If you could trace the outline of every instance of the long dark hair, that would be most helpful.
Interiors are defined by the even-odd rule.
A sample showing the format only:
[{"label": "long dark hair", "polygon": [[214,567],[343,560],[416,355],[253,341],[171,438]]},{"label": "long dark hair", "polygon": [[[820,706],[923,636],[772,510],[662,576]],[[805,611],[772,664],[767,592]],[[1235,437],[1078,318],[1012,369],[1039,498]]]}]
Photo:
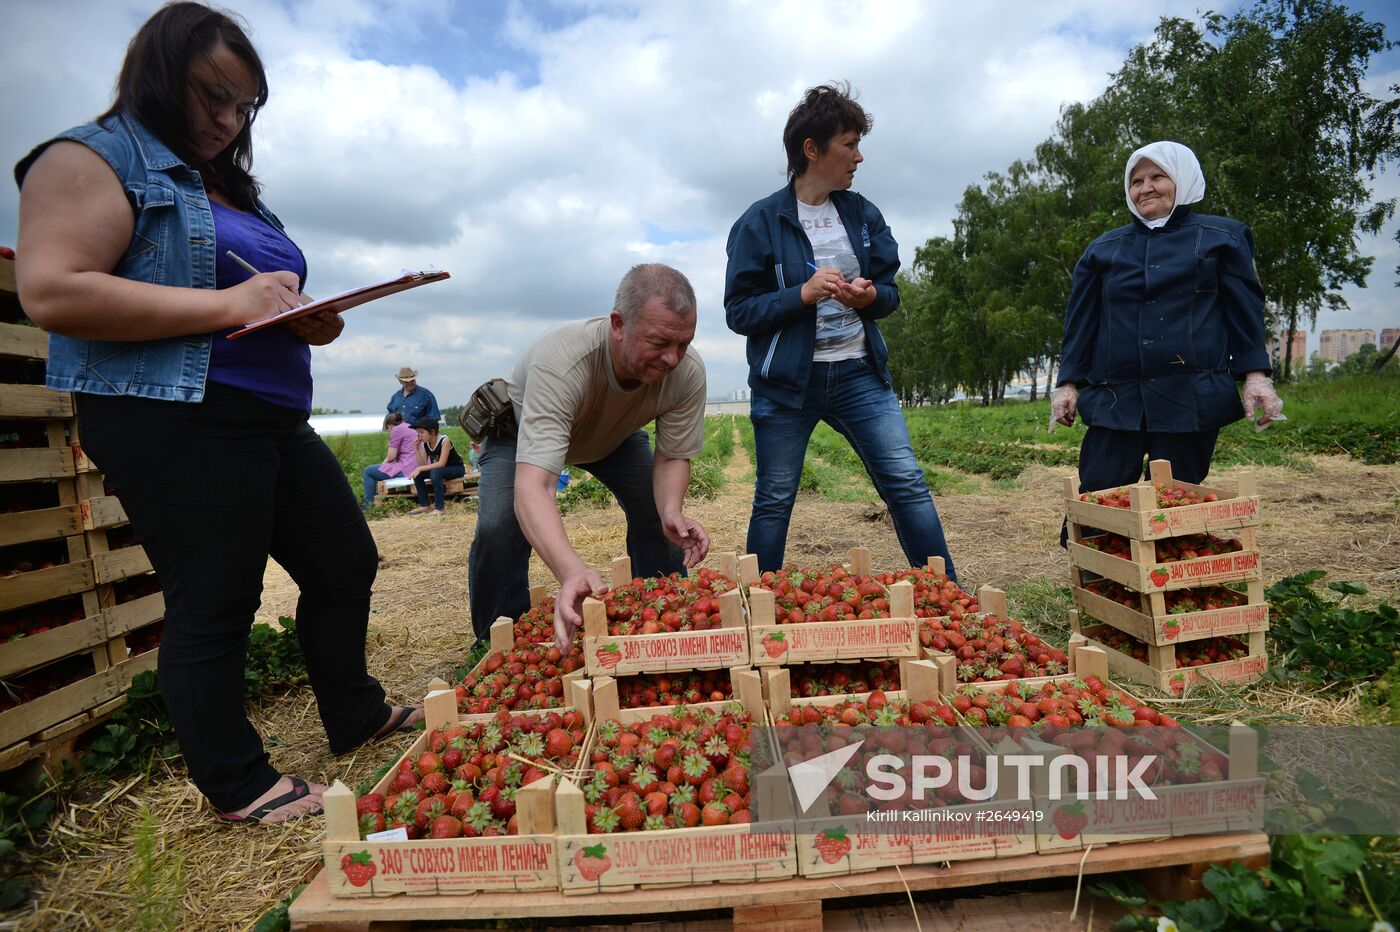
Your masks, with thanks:
[{"label": "long dark hair", "polygon": [[[191,162],[209,184],[241,207],[251,210],[261,188],[251,174],[252,158],[251,129],[258,109],[268,101],[268,87],[263,64],[241,25],[228,13],[194,2],[171,2],[156,12],[132,38],[117,82],[115,102],[98,120],[105,120],[123,112],[132,115],[175,152]],[[201,56],[208,57],[220,41],[245,64],[259,83],[255,105],[234,141],[210,162],[198,163],[191,161],[186,143],[192,134],[187,90],[190,65]]]}]

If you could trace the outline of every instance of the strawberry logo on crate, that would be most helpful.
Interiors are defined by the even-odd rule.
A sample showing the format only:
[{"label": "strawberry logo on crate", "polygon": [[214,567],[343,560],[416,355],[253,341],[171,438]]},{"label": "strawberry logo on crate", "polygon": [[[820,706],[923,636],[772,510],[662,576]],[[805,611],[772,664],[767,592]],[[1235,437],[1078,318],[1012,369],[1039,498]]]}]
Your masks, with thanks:
[{"label": "strawberry logo on crate", "polygon": [[1172,619],[1164,623],[1163,632],[1167,641],[1172,641],[1176,639],[1180,632],[1180,626],[1178,620]]},{"label": "strawberry logo on crate", "polygon": [[781,656],[789,649],[785,639],[785,632],[777,631],[779,632],[766,632],[761,642],[770,657],[775,659]]},{"label": "strawberry logo on crate", "polygon": [[1088,824],[1088,817],[1084,811],[1084,805],[1081,801],[1059,807],[1053,814],[1052,820],[1061,838],[1067,840],[1077,837]]},{"label": "strawberry logo on crate", "polygon": [[590,882],[598,880],[612,865],[612,860],[607,854],[607,847],[601,844],[584,847],[575,853],[574,862],[581,875]]},{"label": "strawberry logo on crate", "polygon": [[612,669],[619,665],[622,658],[619,646],[615,643],[611,643],[599,647],[596,651],[596,656],[600,665],[607,669]]},{"label": "strawberry logo on crate", "polygon": [[377,873],[377,869],[373,863],[371,854],[367,850],[344,855],[341,861],[342,870],[348,882],[355,887],[362,887],[368,884]]},{"label": "strawberry logo on crate", "polygon": [[1169,580],[1170,576],[1168,571],[1165,568],[1159,567],[1153,570],[1150,575],[1151,582],[1158,588],[1164,587]]},{"label": "strawberry logo on crate", "polygon": [[1152,533],[1160,533],[1168,530],[1168,524],[1164,514],[1159,513],[1150,518],[1149,526]]},{"label": "strawberry logo on crate", "polygon": [[1171,693],[1180,694],[1184,691],[1185,683],[1185,674],[1177,673],[1171,677],[1169,684]]},{"label": "strawberry logo on crate", "polygon": [[815,845],[823,861],[829,864],[836,864],[849,853],[852,847],[851,842],[847,836],[844,826],[838,826],[820,833]]}]

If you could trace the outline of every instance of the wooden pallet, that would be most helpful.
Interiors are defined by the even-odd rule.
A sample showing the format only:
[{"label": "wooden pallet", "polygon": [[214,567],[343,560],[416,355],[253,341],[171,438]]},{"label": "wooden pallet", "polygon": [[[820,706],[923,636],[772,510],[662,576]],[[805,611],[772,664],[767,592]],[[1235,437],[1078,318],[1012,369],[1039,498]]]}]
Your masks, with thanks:
[{"label": "wooden pallet", "polygon": [[[1097,847],[1088,850],[906,867],[839,878],[795,878],[757,883],[725,884],[618,893],[603,892],[582,897],[540,890],[525,896],[514,893],[484,892],[471,895],[406,896],[351,899],[331,896],[326,871],[322,871],[289,907],[291,927],[298,932],[352,932],[411,927],[412,922],[570,919],[626,922],[633,916],[656,913],[683,914],[715,910],[731,911],[734,929],[804,932],[823,929],[823,912],[828,906],[838,908],[859,897],[977,888],[990,884],[1012,883],[1126,871],[1138,872],[1149,888],[1179,891],[1208,864],[1240,862],[1256,869],[1269,863],[1269,840],[1261,833],[1221,836],[1202,836]],[[902,925],[910,925],[910,915],[903,912]]]},{"label": "wooden pallet", "polygon": [[[475,498],[478,494],[478,486],[479,474],[472,474],[465,477],[447,480],[444,485],[444,498]],[[416,487],[412,485],[386,488],[385,482],[381,481],[377,483],[375,504],[382,504],[390,499],[403,498],[416,498]]]}]

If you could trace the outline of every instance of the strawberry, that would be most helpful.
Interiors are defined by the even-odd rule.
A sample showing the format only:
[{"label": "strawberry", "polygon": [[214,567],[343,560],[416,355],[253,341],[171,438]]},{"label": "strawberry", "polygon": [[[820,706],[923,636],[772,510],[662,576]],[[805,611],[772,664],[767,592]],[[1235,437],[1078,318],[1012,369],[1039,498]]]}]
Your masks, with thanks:
[{"label": "strawberry", "polygon": [[1069,841],[1079,835],[1088,824],[1088,817],[1084,811],[1084,805],[1081,801],[1059,806],[1052,815],[1052,820],[1061,838]]},{"label": "strawberry", "polygon": [[712,802],[705,805],[701,812],[701,823],[706,826],[711,826],[729,824],[729,811],[723,803]]},{"label": "strawberry", "polygon": [[787,651],[788,647],[785,640],[786,634],[780,631],[765,633],[761,643],[770,657],[775,659],[781,656]]},{"label": "strawberry", "polygon": [[451,814],[445,814],[434,819],[429,830],[429,838],[436,839],[453,838],[462,836],[462,822]]},{"label": "strawberry", "polygon": [[377,869],[368,850],[344,855],[341,860],[342,871],[351,886],[360,887],[367,885],[376,874]]}]

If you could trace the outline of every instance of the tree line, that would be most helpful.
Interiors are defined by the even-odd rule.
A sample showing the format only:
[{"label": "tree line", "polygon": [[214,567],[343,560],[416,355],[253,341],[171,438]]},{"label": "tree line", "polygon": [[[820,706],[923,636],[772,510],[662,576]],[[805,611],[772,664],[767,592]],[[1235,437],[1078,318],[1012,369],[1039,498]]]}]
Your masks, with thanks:
[{"label": "tree line", "polygon": [[[1400,85],[1391,85],[1380,99],[1366,89],[1370,59],[1395,47],[1380,25],[1327,0],[1266,0],[1228,16],[1209,12],[1197,20],[1163,17],[1150,41],[1133,49],[1098,99],[1065,105],[1053,133],[1031,155],[965,189],[950,236],[936,236],[917,249],[913,265],[900,275],[902,306],[884,322],[896,391],[906,405],[945,400],[960,392],[992,404],[1019,373],[1042,372],[1046,392],[1059,359],[1063,320],[1073,269],[1086,247],[1098,236],[1129,221],[1121,183],[1126,158],[1138,146],[1159,139],[1173,139],[1195,150],[1207,178],[1207,193],[1197,210],[1236,218],[1252,227],[1269,331],[1311,328],[1320,309],[1344,307],[1341,286],[1366,284],[1374,259],[1359,252],[1358,236],[1378,233],[1395,211],[1395,199],[1376,199],[1371,184],[1400,154]],[[1285,341],[1281,378],[1292,375],[1291,341]]]}]

